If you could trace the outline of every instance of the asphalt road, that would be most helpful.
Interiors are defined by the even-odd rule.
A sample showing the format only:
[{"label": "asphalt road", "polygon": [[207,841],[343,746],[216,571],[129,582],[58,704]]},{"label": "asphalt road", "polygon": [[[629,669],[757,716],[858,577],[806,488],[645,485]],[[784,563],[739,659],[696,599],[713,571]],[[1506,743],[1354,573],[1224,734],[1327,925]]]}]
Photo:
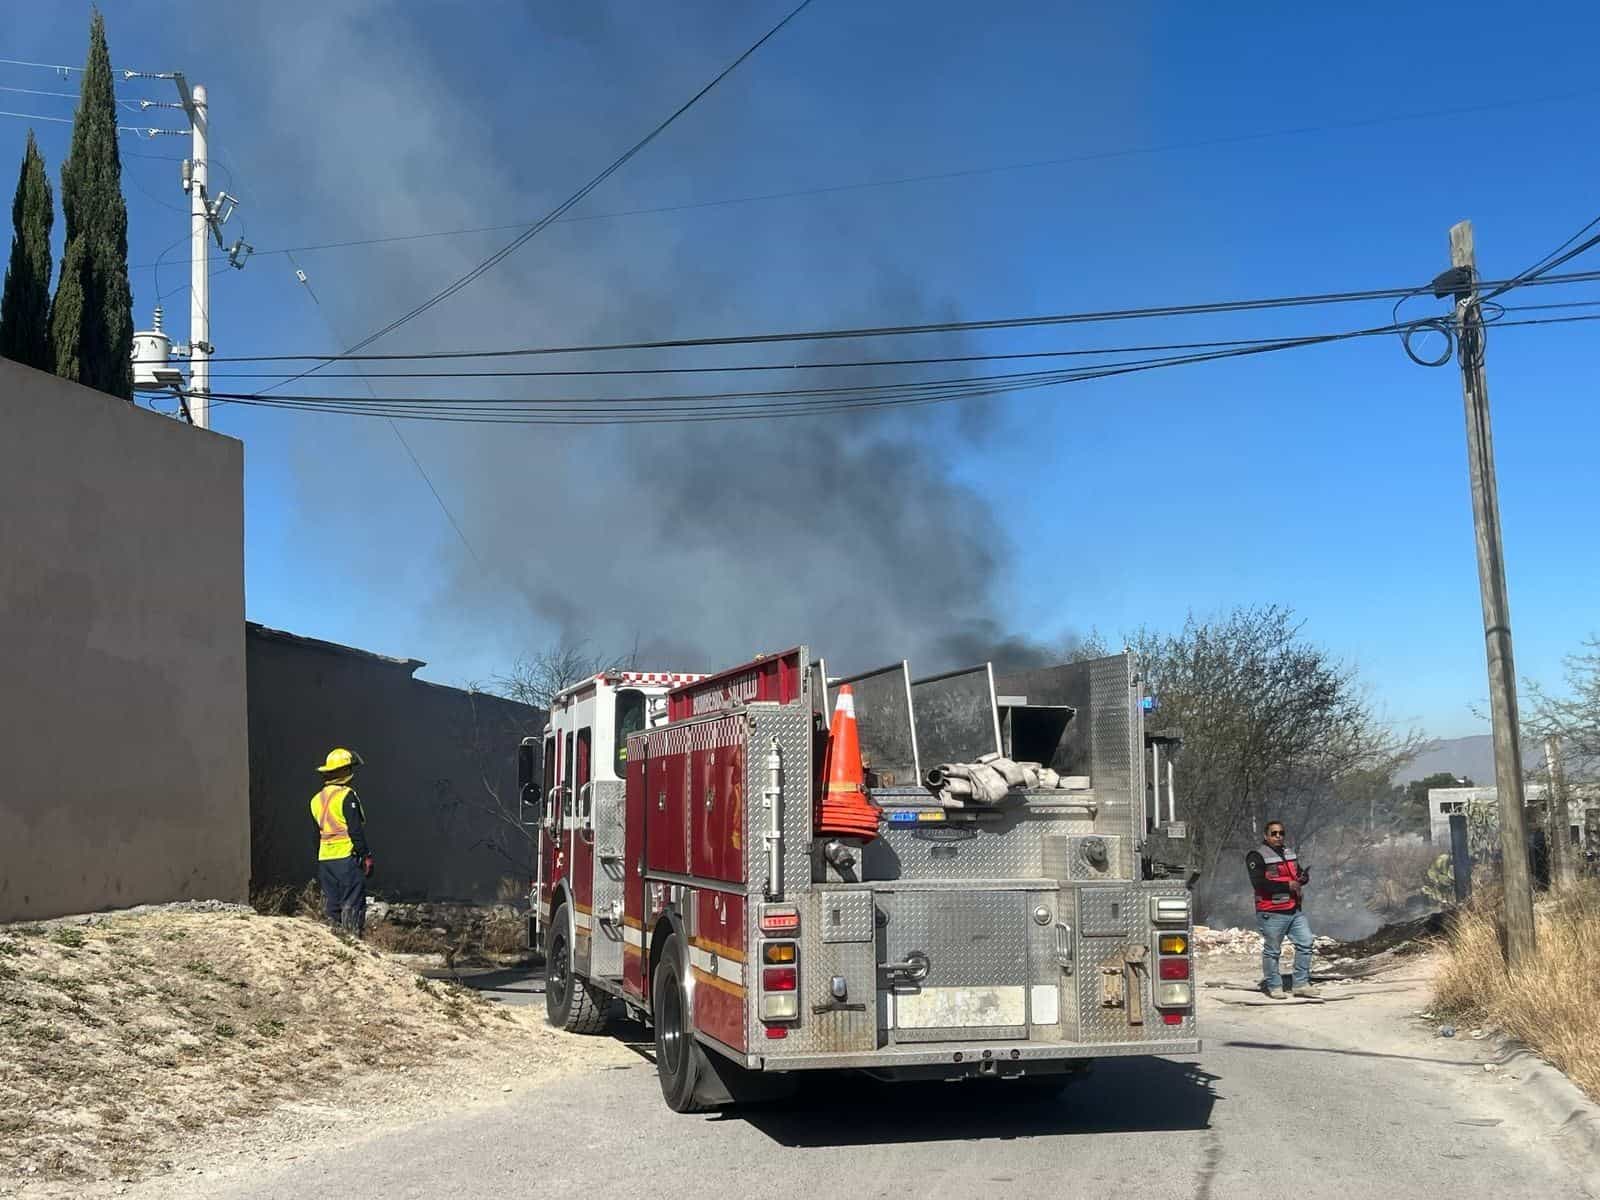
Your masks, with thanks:
[{"label": "asphalt road", "polygon": [[[356,1192],[366,1200],[587,1195],[616,1198],[856,1196],[1170,1198],[1418,1196],[1476,1198],[1589,1196],[1575,1162],[1518,1098],[1514,1081],[1484,1070],[1486,1044],[1463,1037],[1448,1042],[1409,1016],[1424,993],[1404,979],[1336,988],[1327,1004],[1272,1002],[1214,983],[1203,994],[1205,1052],[1192,1060],[1109,1060],[1058,1100],[1032,1106],[1006,1098],[1003,1083],[889,1089],[849,1082],[779,1107],[711,1116],[681,1117],[664,1108],[645,1044],[634,1062],[561,1080],[490,1104],[303,1158],[280,1171],[210,1181],[205,1194],[224,1200],[261,1200]],[[522,1002],[538,998],[535,981],[483,980]]]}]

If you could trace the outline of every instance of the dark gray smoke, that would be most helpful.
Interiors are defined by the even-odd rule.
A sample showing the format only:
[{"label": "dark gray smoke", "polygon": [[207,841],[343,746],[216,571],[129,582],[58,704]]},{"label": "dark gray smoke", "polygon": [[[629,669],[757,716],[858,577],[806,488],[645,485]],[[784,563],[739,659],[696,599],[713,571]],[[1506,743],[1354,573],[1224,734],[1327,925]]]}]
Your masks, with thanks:
[{"label": "dark gray smoke", "polygon": [[[427,654],[449,675],[452,657],[482,671],[561,639],[671,668],[709,668],[803,641],[847,671],[907,657],[919,673],[993,658],[1005,670],[1058,659],[1064,630],[1018,628],[1015,598],[1025,594],[1012,522],[996,511],[982,461],[997,409],[973,400],[958,405],[753,423],[596,429],[402,425],[477,554],[470,554],[445,524],[382,422],[291,416],[304,469],[300,537],[337,543],[347,587],[368,587],[373,606],[426,607]],[[482,3],[447,29],[399,0],[327,5],[309,0],[234,5],[228,45],[252,47],[215,132],[223,149],[233,146],[254,241],[270,245],[532,218],[543,212],[697,88],[778,15],[720,3],[681,6],[666,32],[630,5]],[[914,322],[973,314],[942,285],[941,239],[961,236],[966,193],[909,192],[556,225],[458,296],[373,348],[391,350],[608,341],[787,328]],[[833,62],[871,79],[840,31],[850,6],[788,30],[581,209],[590,213],[885,174],[939,160],[929,147],[857,136],[835,157],[825,143],[838,121],[824,86]],[[285,259],[261,259],[249,269],[287,328],[218,329],[227,345],[354,341],[433,293],[512,236],[497,233],[303,257],[336,334],[325,334]],[[785,386],[787,375],[597,382],[526,380],[474,385],[474,394],[546,396]],[[751,350],[743,362],[958,352],[965,342],[922,337]],[[702,351],[674,363],[739,361],[731,351]],[[906,378],[906,374],[832,373],[837,383]],[[464,384],[416,383],[415,395],[451,394]],[[312,377],[291,390],[360,389]],[[1084,77],[1100,100],[1109,84]],[[387,395],[408,385],[377,381]]]}]

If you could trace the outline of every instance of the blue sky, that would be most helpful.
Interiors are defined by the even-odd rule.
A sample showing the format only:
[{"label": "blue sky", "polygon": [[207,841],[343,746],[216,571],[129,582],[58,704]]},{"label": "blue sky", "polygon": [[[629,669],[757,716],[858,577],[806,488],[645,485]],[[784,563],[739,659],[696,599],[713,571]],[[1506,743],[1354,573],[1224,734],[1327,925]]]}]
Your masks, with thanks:
[{"label": "blue sky", "polygon": [[[1414,366],[1389,338],[1039,391],[915,417],[639,432],[403,426],[474,551],[463,547],[388,426],[354,418],[222,407],[214,425],[247,445],[247,605],[252,620],[429,662],[425,675],[448,682],[486,679],[558,635],[613,649],[639,642],[691,670],[799,640],[858,664],[947,653],[951,630],[1049,640],[1094,629],[1109,636],[1250,602],[1293,606],[1312,637],[1358,665],[1386,713],[1443,737],[1475,732],[1484,671],[1458,372]],[[1600,213],[1600,169],[1587,151],[1600,96],[1592,81],[1593,6],[1378,7],[1010,6],[819,1],[573,215],[580,215],[1071,157],[1052,167],[555,226],[474,287],[381,344],[387,350],[543,344],[1032,314],[1420,284],[1448,265],[1447,228],[1470,216],[1486,275],[1511,275]],[[143,69],[179,68],[211,89],[218,183],[242,198],[236,228],[261,249],[533,219],[568,194],[736,55],[788,7],[774,4],[453,4],[263,2],[106,4],[114,62]],[[1489,371],[1519,672],[1546,679],[1599,618],[1592,459],[1599,440],[1590,325],[1501,330],[1490,337]],[[319,352],[373,331],[507,240],[504,232],[295,254],[323,304],[312,304],[286,255],[263,255],[212,282],[218,353]],[[975,336],[962,345],[996,351],[1318,332],[1387,322],[1385,303]],[[124,166],[138,322],[159,296],[153,263],[186,229],[175,161],[129,156]],[[0,43],[4,58],[81,63],[87,5],[22,7]],[[182,337],[187,306],[182,244],[159,272],[171,327]],[[0,65],[0,85],[74,91],[47,71]],[[6,109],[69,117],[72,101],[0,92]],[[36,125],[54,180],[67,144],[67,125]],[[184,139],[125,140],[128,153],[182,156]],[[1592,284],[1523,296],[1524,303],[1600,298]],[[0,142],[20,154],[26,123],[4,118]],[[120,94],[167,99],[161,85],[137,83]],[[1482,106],[1468,115],[1397,121],[1395,117]]]}]

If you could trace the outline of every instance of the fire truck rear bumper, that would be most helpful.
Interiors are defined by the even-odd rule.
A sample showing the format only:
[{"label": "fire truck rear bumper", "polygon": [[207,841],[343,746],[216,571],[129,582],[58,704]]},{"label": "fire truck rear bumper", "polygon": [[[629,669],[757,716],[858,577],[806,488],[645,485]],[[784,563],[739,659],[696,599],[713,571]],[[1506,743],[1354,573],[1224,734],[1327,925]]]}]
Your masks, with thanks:
[{"label": "fire truck rear bumper", "polygon": [[1203,1043],[1198,1039],[1183,1040],[1085,1044],[1009,1045],[994,1042],[970,1044],[949,1043],[880,1049],[875,1051],[775,1057],[761,1060],[761,1068],[774,1071],[835,1069],[868,1070],[937,1066],[949,1068],[951,1074],[1014,1073],[1025,1067],[1038,1072],[1053,1065],[1058,1071],[1085,1059],[1140,1056],[1164,1057],[1200,1054]]}]

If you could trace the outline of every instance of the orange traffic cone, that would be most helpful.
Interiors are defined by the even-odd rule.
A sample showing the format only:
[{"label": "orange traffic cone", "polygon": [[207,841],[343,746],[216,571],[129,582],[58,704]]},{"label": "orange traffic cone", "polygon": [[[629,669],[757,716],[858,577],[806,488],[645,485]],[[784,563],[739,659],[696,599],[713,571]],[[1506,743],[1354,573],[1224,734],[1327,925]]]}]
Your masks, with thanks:
[{"label": "orange traffic cone", "polygon": [[848,684],[840,688],[830,730],[824,786],[818,813],[817,830],[818,834],[857,837],[869,840],[877,836],[879,812],[866,795],[864,776],[852,689]]}]

